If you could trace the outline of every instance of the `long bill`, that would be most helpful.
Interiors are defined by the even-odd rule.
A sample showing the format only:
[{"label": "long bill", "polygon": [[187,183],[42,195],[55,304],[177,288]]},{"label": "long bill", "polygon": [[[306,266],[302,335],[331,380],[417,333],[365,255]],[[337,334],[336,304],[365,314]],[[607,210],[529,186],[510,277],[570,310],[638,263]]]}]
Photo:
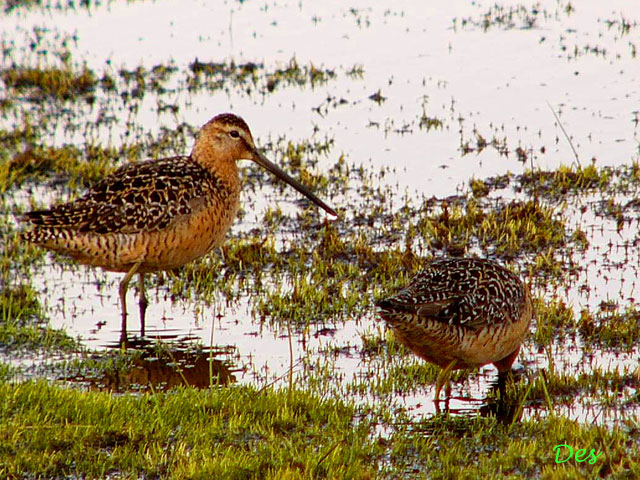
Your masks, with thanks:
[{"label": "long bill", "polygon": [[253,150],[255,154],[253,160],[259,165],[269,171],[307,197],[320,207],[333,216],[339,215],[332,208],[314,194],[306,187],[286,173],[276,165],[267,159],[266,157],[256,150]]}]

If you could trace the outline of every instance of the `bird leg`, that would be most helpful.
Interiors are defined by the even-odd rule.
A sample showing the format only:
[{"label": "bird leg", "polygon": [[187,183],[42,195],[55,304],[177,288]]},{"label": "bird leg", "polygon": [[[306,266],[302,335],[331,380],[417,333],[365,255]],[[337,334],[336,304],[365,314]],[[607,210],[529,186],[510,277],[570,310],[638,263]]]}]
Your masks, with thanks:
[{"label": "bird leg", "polygon": [[126,347],[128,343],[126,329],[127,331],[127,325],[126,321],[127,317],[126,302],[126,294],[130,280],[135,275],[137,271],[140,266],[140,262],[134,264],[125,276],[120,283],[119,287],[119,291],[121,308],[122,322],[121,327],[121,343],[123,347]]},{"label": "bird leg", "polygon": [[148,301],[145,293],[144,278],[144,274],[139,272],[139,301],[140,323],[141,328],[140,331],[141,338],[145,336],[145,315],[148,304]]},{"label": "bird leg", "polygon": [[450,384],[449,382],[451,373],[457,363],[457,359],[453,359],[442,371],[438,376],[436,383],[435,397],[434,400],[437,406],[438,405],[440,393],[443,387],[446,383],[447,387],[448,397],[450,394]]},{"label": "bird leg", "polygon": [[520,349],[520,345],[513,351],[513,352],[502,359],[493,363],[496,367],[500,373],[508,372],[511,368],[518,354]]}]

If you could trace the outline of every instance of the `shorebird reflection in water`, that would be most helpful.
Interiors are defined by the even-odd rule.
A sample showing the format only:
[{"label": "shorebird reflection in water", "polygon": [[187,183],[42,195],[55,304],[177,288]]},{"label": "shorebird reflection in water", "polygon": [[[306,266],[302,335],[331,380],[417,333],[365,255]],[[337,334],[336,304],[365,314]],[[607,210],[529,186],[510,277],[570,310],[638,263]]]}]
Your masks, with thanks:
[{"label": "shorebird reflection in water", "polygon": [[135,274],[139,274],[139,304],[141,333],[144,337],[144,320],[147,303],[144,287],[144,273],[174,269],[208,253],[215,247],[221,245],[238,211],[241,186],[236,162],[243,159],[252,160],[296,189],[330,214],[336,216],[336,212],[307,188],[288,175],[259,152],[246,122],[236,115],[225,113],[212,118],[200,130],[190,155],[134,163],[121,167],[91,188],[86,195],[74,201],[43,210],[29,212],[23,217],[32,226],[21,234],[22,239],[51,250],[65,254],[82,263],[126,274],[120,284],[119,292],[122,318],[121,342],[126,345],[126,294],[129,282]]},{"label": "shorebird reflection in water", "polygon": [[455,369],[474,368],[493,363],[501,375],[509,371],[529,330],[530,323],[534,314],[532,301],[528,287],[512,272],[490,260],[471,258],[453,258],[429,262],[422,272],[413,279],[410,285],[395,295],[377,303],[382,318],[389,324],[398,340],[423,359],[444,369],[436,382],[435,400],[438,401],[443,384],[447,383],[451,371]]}]

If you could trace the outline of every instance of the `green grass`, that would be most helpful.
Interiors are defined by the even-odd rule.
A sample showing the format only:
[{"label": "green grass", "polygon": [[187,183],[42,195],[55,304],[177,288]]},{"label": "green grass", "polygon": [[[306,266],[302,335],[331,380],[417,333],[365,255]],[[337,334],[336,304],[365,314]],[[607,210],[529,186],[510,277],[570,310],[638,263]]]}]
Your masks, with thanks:
[{"label": "green grass", "polygon": [[[424,474],[433,479],[455,479],[541,478],[545,479],[594,478],[605,476],[612,478],[636,478],[640,472],[637,424],[635,428],[635,443],[628,430],[616,427],[610,430],[591,426],[584,426],[562,417],[536,421],[526,421],[516,424],[512,427],[500,425],[490,418],[477,418],[452,417],[443,419],[437,418],[407,426],[405,430],[397,433],[389,442],[397,459],[396,467],[398,474],[404,470],[404,475],[420,477]],[[568,444],[576,451],[583,448],[589,450],[594,449],[599,459],[592,465],[587,462],[577,463],[574,458],[566,462],[556,463],[556,445]],[[559,460],[566,458],[564,453]]]},{"label": "green grass", "polygon": [[91,96],[97,84],[97,80],[93,72],[85,68],[80,71],[75,71],[69,68],[46,68],[48,69],[19,67],[0,70],[0,78],[8,89],[16,94],[25,94],[33,101],[41,101],[49,97],[57,97],[62,100],[66,100],[78,97],[88,97],[88,101],[92,101]]},{"label": "green grass", "polygon": [[[126,478],[329,478],[333,479],[368,478],[581,478],[608,475],[612,478],[636,478],[640,473],[640,427],[629,420],[624,427],[607,428],[580,424],[561,417],[527,420],[505,425],[492,417],[458,417],[440,416],[387,426],[388,436],[378,438],[373,431],[377,425],[353,406],[334,399],[320,399],[300,390],[288,391],[259,390],[239,386],[206,390],[180,388],[164,393],[114,395],[102,392],[88,392],[52,385],[41,380],[21,383],[0,382],[0,476],[11,478],[19,477],[56,478],[75,476],[94,479],[115,476]],[[574,449],[593,449],[598,456],[595,463],[569,461],[556,464],[554,447],[567,444]]]},{"label": "green grass", "polygon": [[620,312],[617,308],[612,311],[599,311],[594,314],[587,310],[583,310],[578,322],[578,328],[584,341],[595,345],[607,347],[617,347],[623,350],[627,350],[631,351],[637,344],[638,338],[640,338],[640,312],[637,308],[631,307],[627,307],[625,311]]},{"label": "green grass", "polygon": [[320,401],[299,390],[289,396],[287,392],[261,391],[243,387],[235,387],[201,391],[189,388],[178,389],[169,393],[115,396],[106,393],[86,392],[49,385],[45,381],[0,385],[0,419],[3,426],[0,436],[0,475],[4,478],[24,475],[54,478],[75,475],[94,479],[114,474],[128,478],[274,478],[373,478],[374,464],[367,465],[374,445],[368,434],[367,426],[354,424],[353,408],[336,401]]},{"label": "green grass", "polygon": [[53,329],[47,325],[47,321],[42,318],[41,308],[35,291],[29,286],[20,285],[15,287],[7,287],[0,292],[0,352],[5,353],[24,350],[31,351],[37,350],[60,351],[69,351],[77,349],[78,344],[61,330]]}]

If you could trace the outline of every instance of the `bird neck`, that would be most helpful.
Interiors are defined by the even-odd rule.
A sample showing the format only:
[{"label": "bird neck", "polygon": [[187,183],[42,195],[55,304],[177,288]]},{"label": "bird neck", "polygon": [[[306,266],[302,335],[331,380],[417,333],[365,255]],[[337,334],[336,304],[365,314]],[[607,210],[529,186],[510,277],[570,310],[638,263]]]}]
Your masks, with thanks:
[{"label": "bird neck", "polygon": [[203,167],[216,177],[224,181],[230,185],[239,184],[239,174],[237,164],[231,152],[225,152],[215,148],[210,144],[202,142],[196,142],[191,153],[191,158],[197,163]]}]

